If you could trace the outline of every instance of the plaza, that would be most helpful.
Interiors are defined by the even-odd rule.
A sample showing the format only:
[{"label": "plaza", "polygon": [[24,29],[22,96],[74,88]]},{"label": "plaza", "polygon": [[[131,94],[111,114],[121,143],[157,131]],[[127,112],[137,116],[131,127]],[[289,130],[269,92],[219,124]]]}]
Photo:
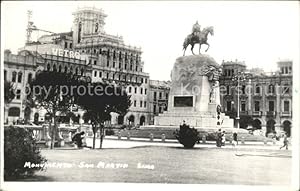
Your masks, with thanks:
[{"label": "plaza", "polygon": [[[48,163],[62,163],[71,164],[72,168],[60,168],[50,167],[44,171],[37,172],[35,177],[24,181],[39,181],[80,182],[92,182],[147,183],[174,183],[197,184],[216,184],[271,185],[289,185],[291,180],[291,150],[279,150],[277,145],[275,146],[270,145],[266,146],[262,144],[257,146],[239,146],[233,149],[231,145],[220,148],[216,148],[214,144],[197,144],[194,149],[184,149],[179,143],[152,143],[121,140],[106,140],[104,144],[104,149],[100,150],[65,148],[50,150],[42,150],[42,155],[48,159]],[[105,165],[98,166],[99,162]]]}]

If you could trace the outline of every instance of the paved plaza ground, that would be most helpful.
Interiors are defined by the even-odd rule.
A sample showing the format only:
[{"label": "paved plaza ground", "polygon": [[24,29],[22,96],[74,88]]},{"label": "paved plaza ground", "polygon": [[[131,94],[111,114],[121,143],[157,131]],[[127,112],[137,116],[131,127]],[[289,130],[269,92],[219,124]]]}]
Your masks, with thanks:
[{"label": "paved plaza ground", "polygon": [[[208,184],[233,184],[256,185],[289,185],[291,180],[291,150],[279,150],[277,146],[241,146],[235,149],[228,145],[224,148],[217,148],[212,145],[202,144],[198,145],[193,149],[183,149],[180,144],[170,143],[159,144],[151,143],[152,144],[133,141],[104,140],[104,149],[90,149],[58,148],[54,150],[43,149],[42,153],[48,160],[49,164],[54,164],[55,167],[50,167],[45,171],[38,172],[36,178],[29,180],[32,181],[98,182],[155,183],[185,183]],[[64,165],[63,168],[56,167],[57,164]]]}]

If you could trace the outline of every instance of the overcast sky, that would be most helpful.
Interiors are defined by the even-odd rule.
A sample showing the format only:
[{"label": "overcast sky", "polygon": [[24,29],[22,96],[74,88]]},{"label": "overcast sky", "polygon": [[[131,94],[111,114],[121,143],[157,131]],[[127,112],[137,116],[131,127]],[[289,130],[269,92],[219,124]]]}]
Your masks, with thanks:
[{"label": "overcast sky", "polygon": [[[182,1],[153,1],[149,2],[145,1],[137,2],[138,1],[124,2],[117,1],[109,2],[103,1],[79,2],[75,1],[61,2],[52,2],[48,1],[42,2],[31,1],[27,2],[13,2],[1,2],[2,48],[9,49],[16,53],[18,48],[24,46],[26,34],[27,17],[26,13],[29,9],[33,11],[32,20],[38,28],[55,32],[66,32],[71,30],[73,19],[72,14],[78,7],[91,6],[102,8],[107,15],[105,29],[106,33],[114,35],[122,35],[126,44],[141,47],[143,52],[142,59],[145,64],[145,72],[150,73],[151,79],[170,80],[170,72],[177,57],[182,56],[182,45],[186,36],[191,33],[192,25],[198,20],[202,30],[205,26],[214,26],[214,36],[209,36],[208,41],[211,46],[207,54],[213,57],[220,65],[223,60],[229,61],[237,59],[241,61],[245,61],[248,68],[260,67],[268,71],[276,71],[276,62],[280,59],[292,59],[295,65],[299,63],[299,2],[260,2],[256,1],[240,2],[236,1],[228,2],[216,1],[212,2]],[[188,49],[186,55],[192,54]],[[32,37],[35,41],[37,33]],[[193,50],[198,51],[198,46]],[[207,47],[203,44],[203,50]]]}]

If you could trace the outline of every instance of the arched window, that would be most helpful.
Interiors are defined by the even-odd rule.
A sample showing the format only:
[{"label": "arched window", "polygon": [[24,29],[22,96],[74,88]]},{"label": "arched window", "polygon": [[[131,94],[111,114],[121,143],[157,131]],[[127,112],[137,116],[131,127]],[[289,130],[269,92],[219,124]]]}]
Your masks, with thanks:
[{"label": "arched window", "polygon": [[22,81],[22,74],[23,76],[22,72],[19,72],[18,75],[18,83],[21,83]]},{"label": "arched window", "polygon": [[57,72],[56,64],[54,64],[53,67],[53,71],[56,72]]},{"label": "arched window", "polygon": [[255,92],[256,94],[260,94],[261,90],[260,92],[260,86],[258,85],[256,85]]},{"label": "arched window", "polygon": [[67,73],[68,71],[68,69],[66,65],[64,68],[64,72]]},{"label": "arched window", "polygon": [[13,72],[12,73],[12,82],[16,82],[17,74],[17,72],[15,71]]},{"label": "arched window", "polygon": [[70,69],[70,73],[73,73],[73,67],[71,65]]},{"label": "arched window", "polygon": [[61,72],[62,70],[62,66],[60,64],[59,67],[58,72]]},{"label": "arched window", "polygon": [[82,67],[81,69],[81,75],[83,76],[84,75],[84,71]]},{"label": "arched window", "polygon": [[75,72],[76,76],[78,73],[78,68],[76,67]]},{"label": "arched window", "polygon": [[271,83],[268,87],[268,93],[273,94],[275,90],[274,87],[273,83],[272,85]]},{"label": "arched window", "polygon": [[50,64],[47,64],[47,71],[50,71]]}]

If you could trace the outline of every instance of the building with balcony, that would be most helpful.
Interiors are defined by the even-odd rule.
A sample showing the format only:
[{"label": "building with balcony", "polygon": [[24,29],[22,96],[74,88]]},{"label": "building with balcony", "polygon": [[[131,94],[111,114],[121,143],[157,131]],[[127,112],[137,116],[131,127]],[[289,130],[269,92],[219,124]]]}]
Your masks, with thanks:
[{"label": "building with balcony", "polygon": [[[239,100],[240,124],[241,128],[253,127],[255,129],[260,129],[267,134],[271,132],[276,132],[285,131],[289,136],[291,135],[292,121],[292,61],[280,61],[277,63],[278,71],[271,73],[266,73],[262,70],[257,68],[249,70],[240,62],[237,61],[233,62],[222,62],[223,74],[220,78],[221,94],[221,104],[225,113],[229,115],[233,118],[236,118],[238,105],[237,102],[237,91],[239,91]],[[240,86],[238,89],[236,82],[231,79],[239,72],[243,72],[248,74],[248,76],[245,80],[240,82]]]}]

